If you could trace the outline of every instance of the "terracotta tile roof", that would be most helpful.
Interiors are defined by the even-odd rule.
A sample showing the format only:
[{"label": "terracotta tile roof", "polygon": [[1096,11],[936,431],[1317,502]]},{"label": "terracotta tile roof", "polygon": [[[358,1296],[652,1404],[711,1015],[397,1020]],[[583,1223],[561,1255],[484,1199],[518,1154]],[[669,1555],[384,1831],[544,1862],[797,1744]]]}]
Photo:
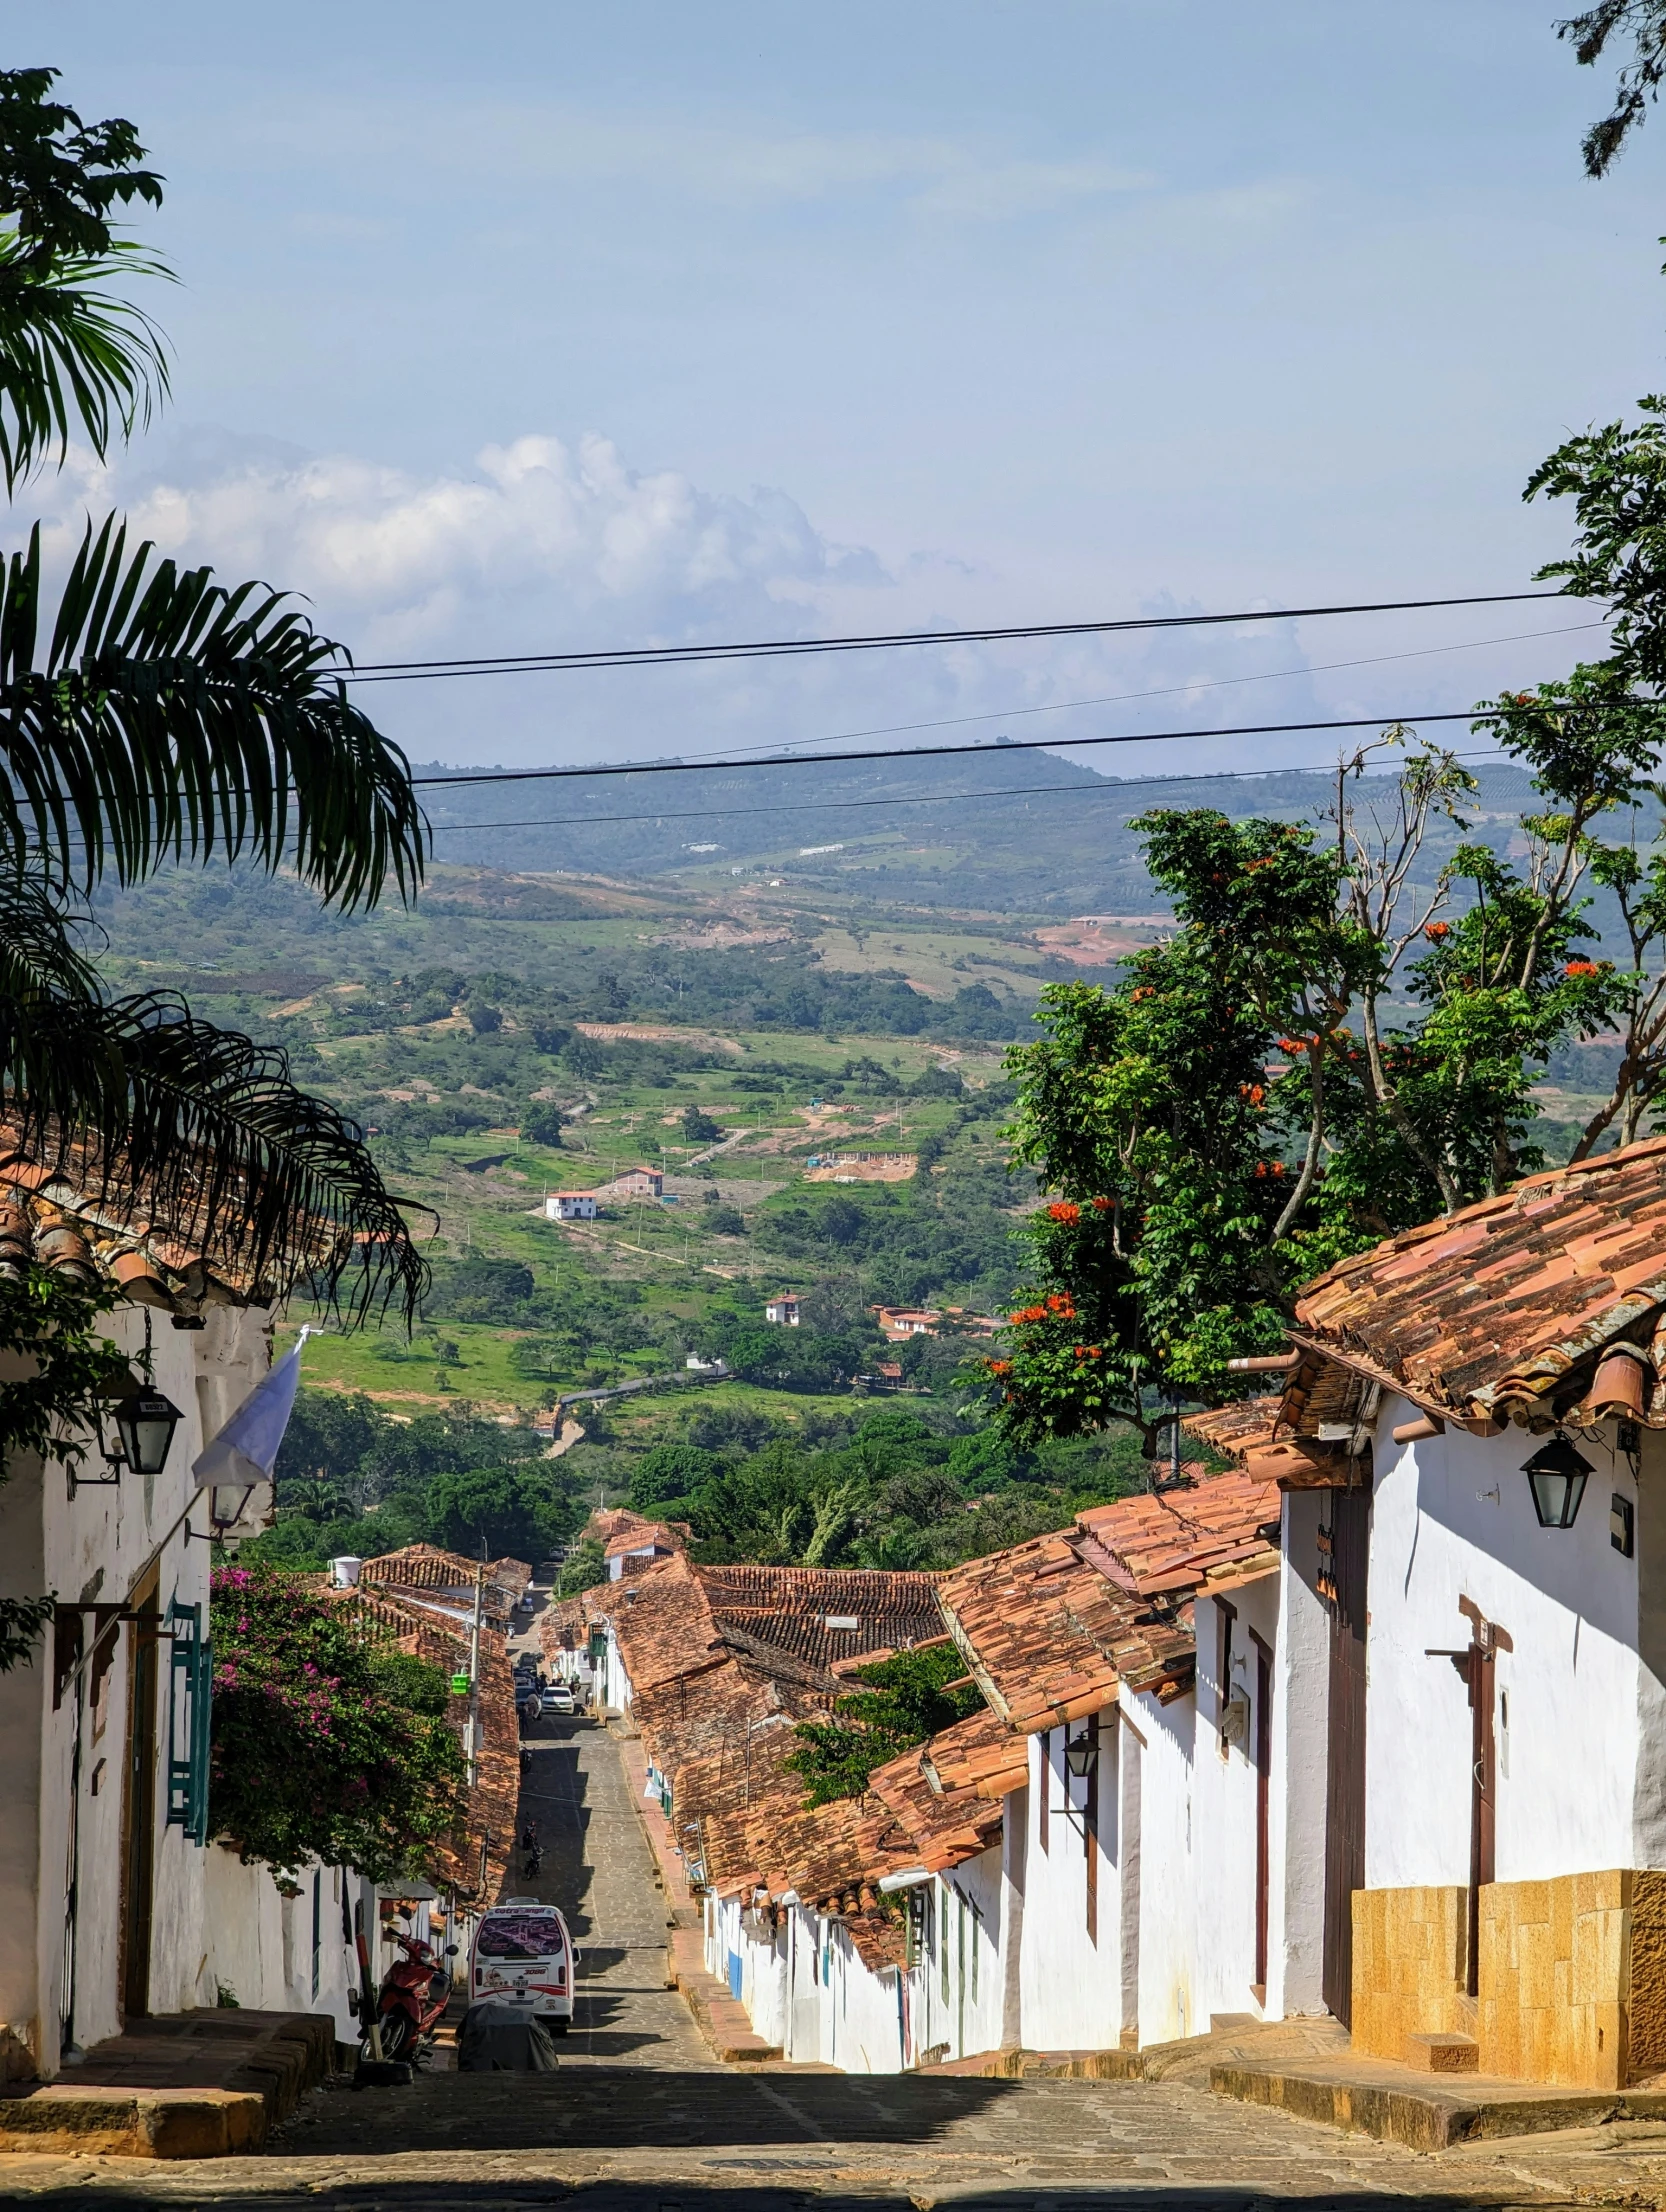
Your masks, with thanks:
[{"label": "terracotta tile roof", "polygon": [[[364,1561],[360,1570],[360,1581],[398,1589],[420,1590],[450,1601],[454,1608],[472,1612],[476,1576],[481,1563],[419,1542]],[[501,1629],[511,1617],[520,1588],[497,1579],[494,1563],[487,1563],[483,1591],[484,1616]],[[507,1562],[512,1569],[521,1563]]]},{"label": "terracotta tile roof", "polygon": [[1008,1727],[994,1711],[987,1707],[931,1739],[922,1754],[926,1778],[942,1791],[971,1790],[980,1796],[998,1801],[1011,1791],[1023,1787],[1028,1779],[1028,1738]]},{"label": "terracotta tile roof", "polygon": [[808,1616],[823,1614],[869,1618],[883,1614],[935,1614],[934,1591],[942,1577],[930,1572],[822,1569],[739,1564],[702,1566],[699,1571],[714,1605],[750,1611],[776,1611]]},{"label": "terracotta tile roof", "polygon": [[[876,1769],[870,1779],[870,1794],[880,1799],[892,1817],[890,1823],[880,1822],[874,1841],[878,1849],[913,1851],[912,1864],[940,1873],[986,1850],[1002,1835],[1003,1805],[964,1785],[944,1786],[937,1755],[946,1737],[958,1737],[966,1723]],[[956,1743],[944,1755],[951,1765],[961,1746]]]},{"label": "terracotta tile roof", "polygon": [[1079,1531],[1053,1533],[957,1568],[946,1576],[938,1595],[952,1634],[988,1703],[1007,1724],[1025,1734],[1081,1718],[1113,1702],[1121,1680],[1166,1699],[1183,1693],[1194,1677],[1191,1634],[1162,1603],[1123,1590],[1081,1553]]},{"label": "terracotta tile roof", "polygon": [[1120,1586],[1139,1596],[1174,1595],[1229,1588],[1277,1571],[1280,1562],[1279,1533],[1281,1498],[1276,1481],[1262,1481],[1243,1473],[1195,1480],[1190,1487],[1136,1495],[1079,1513],[1077,1523],[1086,1556]]},{"label": "terracotta tile roof", "polygon": [[686,1538],[686,1528],[681,1533],[676,1525],[627,1512],[615,1517],[615,1524],[604,1540],[604,1557],[610,1560],[635,1552],[652,1551],[667,1554],[683,1550]]},{"label": "terracotta tile roof", "polygon": [[[1478,1421],[1506,1418],[1540,1429],[1565,1416],[1598,1418],[1600,1405],[1640,1397],[1627,1416],[1666,1428],[1666,1138],[1659,1137],[1569,1168],[1530,1177],[1502,1195],[1399,1235],[1321,1275],[1299,1297],[1293,1339],[1330,1363],[1352,1364],[1366,1381],[1378,1381],[1440,1416]],[[1307,1392],[1312,1367],[1285,1392],[1286,1416],[1305,1430],[1315,1423]],[[1621,1354],[1593,1398],[1604,1349],[1618,1342],[1635,1348],[1636,1362]],[[1637,1366],[1640,1394],[1622,1370]]]},{"label": "terracotta tile roof", "polygon": [[1281,1428],[1285,1410],[1284,1398],[1275,1394],[1235,1402],[1210,1412],[1186,1416],[1182,1424],[1186,1431],[1224,1456],[1235,1459],[1244,1472],[1263,1482],[1276,1482],[1282,1487],[1308,1487],[1333,1478],[1317,1464],[1312,1450],[1288,1428]]},{"label": "terracotta tile roof", "polygon": [[271,1281],[256,1281],[224,1232],[199,1219],[157,1220],[143,1198],[103,1184],[95,1169],[78,1161],[61,1171],[26,1165],[6,1155],[6,1130],[0,1124],[0,1278],[19,1279],[31,1260],[86,1288],[103,1281],[114,1285],[125,1299],[193,1320],[211,1305],[269,1305],[280,1299],[294,1273],[326,1261],[333,1243],[321,1235],[304,1255],[277,1254]]}]

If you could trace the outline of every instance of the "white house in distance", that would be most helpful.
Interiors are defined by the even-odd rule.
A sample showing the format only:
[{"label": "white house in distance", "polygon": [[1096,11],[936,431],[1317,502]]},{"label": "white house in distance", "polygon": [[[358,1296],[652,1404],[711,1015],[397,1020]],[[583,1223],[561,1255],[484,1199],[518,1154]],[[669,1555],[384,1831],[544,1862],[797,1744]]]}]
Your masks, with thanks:
[{"label": "white house in distance", "polygon": [[597,1215],[597,1199],[594,1191],[559,1191],[546,1194],[544,1209],[546,1218],[557,1221],[594,1220]]},{"label": "white house in distance", "polygon": [[783,1294],[767,1302],[764,1310],[765,1320],[768,1324],[795,1327],[800,1326],[800,1300],[796,1295]]},{"label": "white house in distance", "polygon": [[1366,2054],[1524,2080],[1621,2089],[1666,2062],[1666,1817],[1666,1140],[1656,1139],[1549,1174],[1391,1240],[1320,1277],[1300,1297],[1278,1417],[1281,1441],[1241,1439],[1247,1469],[1284,1459],[1286,1586],[1315,1592],[1325,1609],[1308,1681],[1310,1729],[1326,1775],[1322,1820],[1311,1787],[1290,1814],[1324,1851],[1326,1999]]}]

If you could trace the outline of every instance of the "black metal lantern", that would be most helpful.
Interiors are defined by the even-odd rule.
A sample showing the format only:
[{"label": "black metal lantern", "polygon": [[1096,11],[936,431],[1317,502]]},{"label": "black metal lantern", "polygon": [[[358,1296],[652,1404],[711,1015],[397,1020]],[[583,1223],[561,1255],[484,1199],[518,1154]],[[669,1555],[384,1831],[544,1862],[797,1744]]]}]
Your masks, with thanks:
[{"label": "black metal lantern", "polygon": [[1524,1463],[1539,1524],[1545,1528],[1563,1530],[1573,1527],[1592,1467],[1561,1429]]},{"label": "black metal lantern", "polygon": [[178,1407],[154,1386],[135,1380],[131,1387],[121,1392],[113,1401],[112,1416],[119,1440],[119,1456],[134,1473],[152,1476],[163,1471],[176,1428],[183,1417]]},{"label": "black metal lantern", "polygon": [[1098,1745],[1091,1730],[1077,1738],[1067,1741],[1065,1752],[1066,1765],[1070,1774],[1078,1779],[1087,1779],[1097,1763]]}]

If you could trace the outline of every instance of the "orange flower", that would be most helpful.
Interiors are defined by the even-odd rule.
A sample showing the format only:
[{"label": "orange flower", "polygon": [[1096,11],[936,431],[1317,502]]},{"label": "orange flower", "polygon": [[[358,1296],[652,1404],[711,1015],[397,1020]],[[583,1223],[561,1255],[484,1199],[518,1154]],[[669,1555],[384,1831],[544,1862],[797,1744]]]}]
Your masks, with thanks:
[{"label": "orange flower", "polygon": [[1090,1201],[1095,1211],[1104,1212],[1110,1210],[1113,1202],[1109,1197],[1097,1196]]},{"label": "orange flower", "polygon": [[1081,1216],[1080,1206],[1072,1202],[1054,1202],[1046,1208],[1049,1219],[1062,1224],[1073,1224],[1079,1221]]},{"label": "orange flower", "polygon": [[1012,1371],[1012,1362],[1008,1360],[992,1360],[987,1363],[987,1370],[993,1376],[1004,1376]]},{"label": "orange flower", "polygon": [[1423,933],[1430,942],[1438,942],[1451,934],[1451,924],[1444,922],[1431,922],[1426,925]]},{"label": "orange flower", "polygon": [[1580,959],[1569,961],[1565,967],[1565,975],[1570,978],[1578,978],[1597,975],[1601,972],[1600,964],[1587,960]]},{"label": "orange flower", "polygon": [[1305,1049],[1305,1040],[1288,1037],[1282,1037],[1277,1040],[1280,1050],[1290,1055],[1298,1054]]}]

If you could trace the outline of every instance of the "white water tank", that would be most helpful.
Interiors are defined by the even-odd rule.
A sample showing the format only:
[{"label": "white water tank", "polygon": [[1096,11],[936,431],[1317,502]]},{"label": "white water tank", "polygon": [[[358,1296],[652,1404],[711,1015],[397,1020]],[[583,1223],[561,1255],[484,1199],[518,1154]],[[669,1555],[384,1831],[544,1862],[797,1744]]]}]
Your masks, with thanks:
[{"label": "white water tank", "polygon": [[329,1565],[333,1586],[339,1589],[357,1588],[364,1562],[361,1556],[344,1555],[330,1559]]}]

